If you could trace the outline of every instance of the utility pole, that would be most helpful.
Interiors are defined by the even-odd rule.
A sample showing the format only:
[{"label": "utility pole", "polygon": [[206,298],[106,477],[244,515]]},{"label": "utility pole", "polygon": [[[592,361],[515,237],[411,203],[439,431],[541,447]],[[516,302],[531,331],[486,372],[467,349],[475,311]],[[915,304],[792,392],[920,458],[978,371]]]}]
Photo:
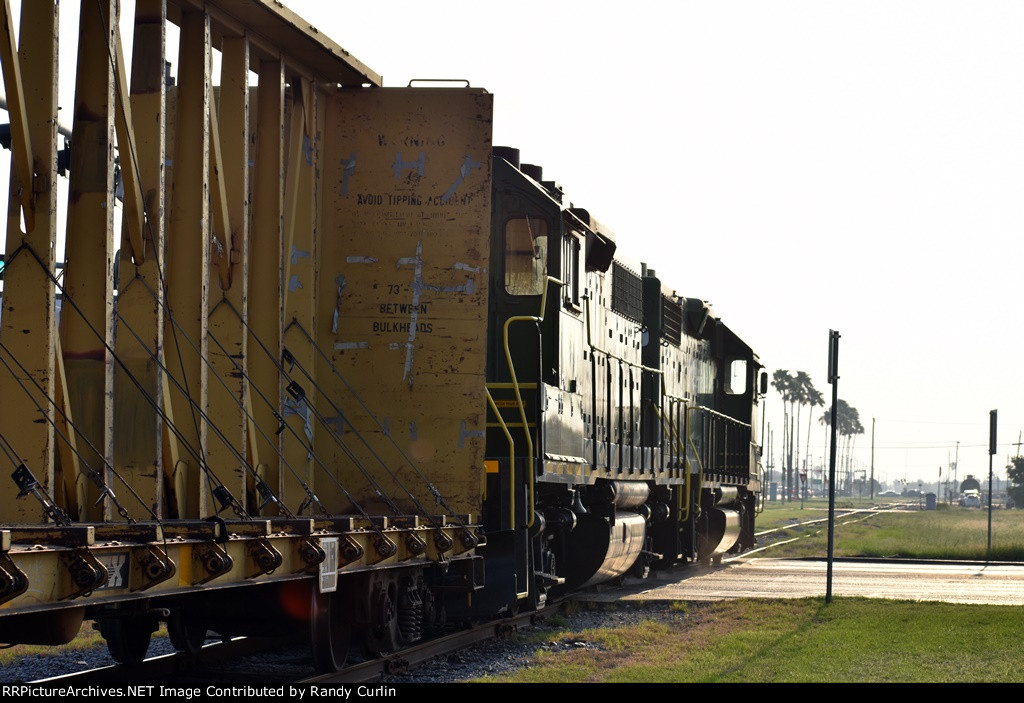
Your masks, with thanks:
[{"label": "utility pole", "polygon": [[790,439],[788,434],[789,418],[788,410],[784,410],[783,421],[783,446],[780,458],[780,482],[782,485],[782,504],[785,505],[788,501],[788,483],[787,460],[787,453]]},{"label": "utility pole", "polygon": [[958,475],[958,454],[960,441],[956,441],[956,449],[953,467],[954,474],[953,475],[953,483],[954,497],[959,499],[959,484],[957,483]]},{"label": "utility pole", "polygon": [[871,458],[871,477],[870,500],[873,501],[874,497],[874,461],[875,439],[875,418],[872,418],[872,435]]},{"label": "utility pole", "polygon": [[788,489],[790,492],[787,498],[792,500],[792,490],[794,482],[793,470],[794,452],[794,436],[795,418],[791,412],[789,419],[790,425],[789,435],[790,439],[789,444],[789,450],[787,458]]}]

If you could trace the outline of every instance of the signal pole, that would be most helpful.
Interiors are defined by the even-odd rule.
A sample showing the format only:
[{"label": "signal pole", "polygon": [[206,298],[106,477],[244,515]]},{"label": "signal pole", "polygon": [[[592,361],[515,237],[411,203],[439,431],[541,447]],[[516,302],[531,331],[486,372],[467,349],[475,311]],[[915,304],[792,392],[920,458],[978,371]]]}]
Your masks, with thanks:
[{"label": "signal pole", "polygon": [[832,587],[834,540],[835,484],[837,407],[838,399],[838,351],[840,334],[836,331],[830,330],[829,337],[828,381],[832,386],[831,426],[831,439],[829,473],[828,547],[827,552],[827,573],[826,604],[830,604],[832,600]]},{"label": "signal pole", "polygon": [[993,457],[996,452],[997,410],[990,410],[989,464],[988,527],[987,558],[989,557],[991,551],[992,529],[992,510],[993,476]]}]

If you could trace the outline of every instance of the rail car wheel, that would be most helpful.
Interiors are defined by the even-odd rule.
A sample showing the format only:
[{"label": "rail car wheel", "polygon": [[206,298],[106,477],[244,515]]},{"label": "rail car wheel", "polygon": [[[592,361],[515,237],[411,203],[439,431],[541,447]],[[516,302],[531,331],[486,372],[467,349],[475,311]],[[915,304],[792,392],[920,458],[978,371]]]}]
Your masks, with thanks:
[{"label": "rail car wheel", "polygon": [[321,593],[314,582],[312,590],[310,621],[312,653],[315,667],[318,673],[333,673],[344,667],[347,659],[352,638],[352,629],[350,621],[346,616],[340,600],[335,593]]},{"label": "rail car wheel", "polygon": [[99,620],[99,631],[106,641],[111,657],[119,663],[127,665],[139,665],[143,660],[148,650],[152,633],[158,628],[155,619],[144,617],[112,617]]},{"label": "rail car wheel", "polygon": [[179,651],[188,654],[196,654],[201,650],[206,641],[207,627],[185,617],[180,613],[175,613],[168,619],[167,624],[168,635],[172,645]]},{"label": "rail car wheel", "polygon": [[371,602],[373,623],[366,631],[365,641],[368,653],[372,656],[378,656],[396,651],[400,648],[401,638],[399,622],[398,585],[395,581],[388,581],[385,586],[376,592]]},{"label": "rail car wheel", "polygon": [[439,613],[435,611],[433,599],[428,589],[422,587],[422,583],[413,578],[389,578],[376,592],[371,602],[372,612],[371,626],[365,631],[365,644],[368,655],[375,656],[395,652],[421,639],[425,624],[438,619]]}]

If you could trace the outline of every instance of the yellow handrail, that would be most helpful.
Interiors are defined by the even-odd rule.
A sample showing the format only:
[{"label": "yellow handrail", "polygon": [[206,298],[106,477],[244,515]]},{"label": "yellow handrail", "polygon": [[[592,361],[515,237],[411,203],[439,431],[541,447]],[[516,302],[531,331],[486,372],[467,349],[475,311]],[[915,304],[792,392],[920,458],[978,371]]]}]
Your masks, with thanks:
[{"label": "yellow handrail", "polygon": [[661,406],[657,405],[652,405],[662,425],[663,430],[667,428],[671,443],[681,453],[685,452],[685,447],[680,445],[675,426],[672,424],[670,419],[665,417],[661,411]]},{"label": "yellow handrail", "polygon": [[[684,515],[684,521],[689,520],[690,506],[690,487],[691,473],[689,469],[689,454],[684,452],[684,468],[686,476],[687,509]],[[692,434],[687,432],[686,437],[699,468],[698,479],[698,486],[703,487],[703,480],[704,468],[697,449],[693,443]],[[687,408],[687,426],[690,422],[690,415],[693,411],[700,410],[706,410],[713,413],[716,412],[702,406],[693,406]],[[699,502],[697,515],[699,516]]]},{"label": "yellow handrail", "polygon": [[[685,511],[682,511],[682,505],[677,506],[682,512],[682,520],[687,521],[689,517],[690,502],[689,498],[691,477],[688,468],[688,460],[685,445],[680,445],[677,432],[675,427],[671,422],[664,417],[659,406],[654,406],[655,411],[662,423],[663,429],[667,426],[670,436],[670,440],[683,457],[684,479],[684,490],[687,498]],[[679,503],[682,504],[682,496],[680,495]],[[703,472],[703,466],[700,471]]]},{"label": "yellow handrail", "polygon": [[505,435],[509,445],[510,457],[509,467],[510,501],[510,527],[515,528],[515,489],[514,478],[515,474],[514,461],[514,440],[491,395],[489,388],[485,387],[485,391],[488,402],[497,419],[499,424]]},{"label": "yellow handrail", "polygon": [[517,378],[515,372],[509,345],[509,327],[514,322],[528,322],[541,323],[544,319],[548,287],[548,283],[554,283],[560,286],[564,285],[564,282],[547,275],[541,298],[540,316],[514,316],[507,319],[503,327],[503,335],[504,349],[508,366],[525,435],[527,440],[529,476],[529,516],[527,527],[533,527],[535,516],[535,503],[534,496],[535,470],[533,466],[533,445]]}]

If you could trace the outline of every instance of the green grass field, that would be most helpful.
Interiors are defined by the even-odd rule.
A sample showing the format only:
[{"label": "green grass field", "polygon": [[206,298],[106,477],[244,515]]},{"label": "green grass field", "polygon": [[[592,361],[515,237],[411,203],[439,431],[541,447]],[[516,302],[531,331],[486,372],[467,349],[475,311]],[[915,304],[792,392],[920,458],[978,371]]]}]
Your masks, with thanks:
[{"label": "green grass field", "polygon": [[[890,557],[929,559],[1024,561],[1024,510],[994,510],[992,516],[992,550],[988,551],[988,513],[982,510],[956,508],[928,511],[895,511],[872,514],[856,511],[852,508],[836,509],[835,556]],[[798,537],[796,541],[768,549],[758,554],[770,557],[792,557],[825,556],[827,552],[827,521],[799,527],[798,522],[827,518],[827,505],[801,510],[789,507],[769,507],[757,518],[757,532],[778,527],[783,531],[759,539],[759,543]]]},{"label": "green grass field", "polygon": [[[1021,634],[1024,629],[1024,608],[1005,606],[973,606],[860,599],[837,599],[827,606],[818,598],[780,601],[741,600],[677,605],[667,619],[664,614],[630,626],[607,630],[557,630],[538,635],[538,651],[529,666],[511,675],[480,680],[499,682],[570,683],[795,682],[928,682],[937,683],[1024,682],[1024,670],[1019,666]],[[564,640],[588,643],[586,648],[552,650],[540,647],[540,642]]]},{"label": "green grass field", "polygon": [[[933,683],[1024,682],[1024,669],[1019,664],[1024,628],[1024,609],[1014,606],[988,606],[841,598],[826,606],[822,598],[795,600],[741,600],[712,603],[676,603],[668,620],[664,615],[627,627],[576,633],[565,630],[543,635],[544,641],[565,639],[588,642],[587,648],[555,649],[539,647],[529,666],[512,675],[484,680],[510,682],[813,682]],[[985,560],[989,517],[986,511],[955,508],[931,511],[892,511],[872,514],[859,509],[869,505],[841,502],[836,512],[835,555],[844,556]],[[758,518],[758,531],[780,528],[769,540],[794,540],[756,553],[760,557],[826,556],[827,522],[802,527],[794,524],[828,517],[826,500],[770,506]],[[992,560],[1024,561],[1024,510],[993,510]]]}]

